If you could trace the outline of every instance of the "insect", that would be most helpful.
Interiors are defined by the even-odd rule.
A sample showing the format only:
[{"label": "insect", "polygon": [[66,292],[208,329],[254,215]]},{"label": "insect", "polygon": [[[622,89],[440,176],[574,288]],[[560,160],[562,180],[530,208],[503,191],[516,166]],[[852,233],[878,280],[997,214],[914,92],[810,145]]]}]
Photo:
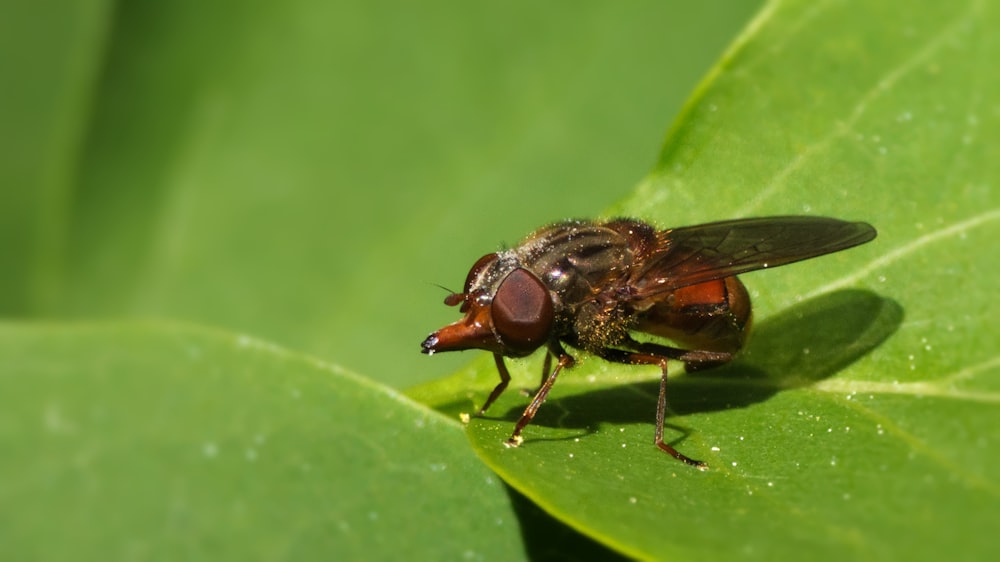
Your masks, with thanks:
[{"label": "insect", "polygon": [[[640,220],[620,218],[603,222],[583,220],[561,222],[538,229],[514,248],[484,255],[469,270],[462,293],[452,293],[443,301],[450,306],[458,306],[465,317],[430,334],[421,344],[423,354],[470,349],[492,351],[500,379],[478,412],[482,416],[509,385],[510,377],[504,358],[528,356],[543,346],[547,348],[541,384],[505,444],[518,447],[523,440],[521,434],[545,400],[561,371],[572,367],[575,361],[565,345],[617,363],[657,365],[661,369],[654,440],[657,447],[679,460],[705,470],[705,463],[685,456],[662,439],[667,400],[667,360],[680,360],[689,371],[710,368],[729,362],[746,342],[752,318],[750,296],[737,274],[784,265],[857,246],[876,238],[876,230],[868,223],[809,216],[780,216],[730,220],[660,231]],[[667,339],[677,347],[633,339],[633,331]]]}]

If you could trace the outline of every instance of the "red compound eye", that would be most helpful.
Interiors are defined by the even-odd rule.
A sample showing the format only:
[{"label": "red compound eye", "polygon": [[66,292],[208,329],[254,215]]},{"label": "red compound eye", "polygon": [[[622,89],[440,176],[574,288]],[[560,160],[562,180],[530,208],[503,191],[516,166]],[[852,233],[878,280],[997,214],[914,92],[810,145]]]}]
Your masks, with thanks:
[{"label": "red compound eye", "polygon": [[524,269],[520,268],[514,270],[501,282],[492,301],[491,314],[496,333],[505,347],[520,353],[529,353],[545,343],[549,338],[554,318],[554,307],[547,287],[534,274]]}]

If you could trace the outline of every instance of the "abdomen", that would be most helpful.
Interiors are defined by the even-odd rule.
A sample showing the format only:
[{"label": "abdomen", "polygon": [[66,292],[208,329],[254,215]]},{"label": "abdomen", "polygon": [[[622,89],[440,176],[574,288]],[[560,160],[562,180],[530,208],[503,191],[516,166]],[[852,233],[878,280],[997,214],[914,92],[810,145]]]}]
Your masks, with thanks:
[{"label": "abdomen", "polygon": [[743,347],[750,328],[752,317],[750,298],[745,286],[735,276],[681,288],[666,294],[662,300],[641,314],[636,330],[668,339],[683,349],[735,353]]}]

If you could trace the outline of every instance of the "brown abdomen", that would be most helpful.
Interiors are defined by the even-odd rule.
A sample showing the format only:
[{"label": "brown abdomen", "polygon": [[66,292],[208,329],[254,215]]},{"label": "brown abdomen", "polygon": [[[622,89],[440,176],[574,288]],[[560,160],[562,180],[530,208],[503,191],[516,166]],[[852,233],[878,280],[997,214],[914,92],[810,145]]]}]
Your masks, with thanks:
[{"label": "brown abdomen", "polygon": [[684,349],[735,353],[743,347],[749,331],[752,316],[750,298],[745,287],[735,276],[681,288],[669,293],[659,302],[641,315],[636,330],[668,339]]}]

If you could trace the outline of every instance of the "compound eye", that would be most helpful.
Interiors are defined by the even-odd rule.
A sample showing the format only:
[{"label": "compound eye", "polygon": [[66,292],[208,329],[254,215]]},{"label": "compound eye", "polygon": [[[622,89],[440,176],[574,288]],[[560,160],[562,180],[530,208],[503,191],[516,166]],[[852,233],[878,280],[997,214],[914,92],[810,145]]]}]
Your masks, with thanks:
[{"label": "compound eye", "polygon": [[502,344],[514,352],[530,353],[546,342],[549,338],[554,318],[554,308],[548,289],[535,275],[522,268],[512,271],[500,284],[492,301],[491,314],[495,330]]},{"label": "compound eye", "polygon": [[476,261],[468,273],[467,276],[464,287],[463,292],[467,294],[470,293],[473,284],[485,269],[498,259],[498,254],[494,253],[490,253],[483,256]]}]

